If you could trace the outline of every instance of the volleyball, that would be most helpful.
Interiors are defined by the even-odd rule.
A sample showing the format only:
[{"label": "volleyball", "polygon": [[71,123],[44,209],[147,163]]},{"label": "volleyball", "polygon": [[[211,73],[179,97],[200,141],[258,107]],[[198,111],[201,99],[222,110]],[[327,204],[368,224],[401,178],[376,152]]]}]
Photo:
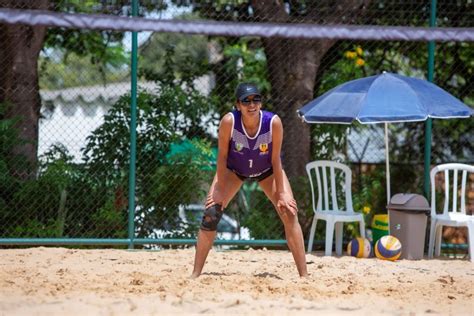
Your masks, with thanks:
[{"label": "volleyball", "polygon": [[359,258],[367,258],[371,256],[371,252],[372,248],[370,243],[368,239],[358,237],[360,238],[355,238],[350,241],[347,247],[347,251],[348,255],[353,256]]},{"label": "volleyball", "polygon": [[375,246],[375,256],[380,259],[393,261],[397,260],[400,256],[402,251],[402,246],[399,240],[395,237],[391,235],[387,235],[380,238],[377,242]]}]

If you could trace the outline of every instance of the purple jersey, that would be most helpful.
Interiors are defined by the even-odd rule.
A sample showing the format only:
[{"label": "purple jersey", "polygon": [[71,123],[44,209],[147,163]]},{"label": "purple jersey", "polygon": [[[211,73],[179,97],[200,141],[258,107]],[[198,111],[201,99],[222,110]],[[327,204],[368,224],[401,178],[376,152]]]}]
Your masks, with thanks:
[{"label": "purple jersey", "polygon": [[249,137],[244,127],[240,111],[235,110],[230,113],[233,115],[233,127],[229,146],[227,162],[227,168],[244,177],[256,177],[272,168],[272,122],[276,114],[266,111],[260,111],[260,122],[258,130],[254,137]]}]

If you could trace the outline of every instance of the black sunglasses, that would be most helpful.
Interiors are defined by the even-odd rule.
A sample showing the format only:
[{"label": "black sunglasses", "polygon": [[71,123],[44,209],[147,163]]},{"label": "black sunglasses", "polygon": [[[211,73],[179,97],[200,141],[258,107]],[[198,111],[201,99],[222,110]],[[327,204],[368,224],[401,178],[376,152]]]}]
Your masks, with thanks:
[{"label": "black sunglasses", "polygon": [[259,96],[256,96],[252,99],[250,99],[247,97],[240,101],[242,105],[247,106],[251,104],[252,102],[257,105],[261,104],[262,100],[263,99]]}]

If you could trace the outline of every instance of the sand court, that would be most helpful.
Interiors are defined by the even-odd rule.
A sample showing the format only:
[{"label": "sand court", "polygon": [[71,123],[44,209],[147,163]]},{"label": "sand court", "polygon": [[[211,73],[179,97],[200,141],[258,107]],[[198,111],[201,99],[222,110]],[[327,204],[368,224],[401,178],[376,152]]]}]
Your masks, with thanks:
[{"label": "sand court", "polygon": [[390,262],[373,258],[359,259],[347,256],[337,257],[324,257],[318,253],[306,255],[310,277],[305,279],[299,278],[290,252],[270,250],[211,250],[203,275],[197,279],[190,279],[195,249],[179,249],[157,251],[104,249],[91,250],[41,247],[33,248],[0,250],[0,315],[144,315],[200,314],[307,315],[318,313],[328,315],[364,315],[373,314],[396,315],[428,314],[457,315],[474,315],[474,265],[467,260],[447,259]]}]

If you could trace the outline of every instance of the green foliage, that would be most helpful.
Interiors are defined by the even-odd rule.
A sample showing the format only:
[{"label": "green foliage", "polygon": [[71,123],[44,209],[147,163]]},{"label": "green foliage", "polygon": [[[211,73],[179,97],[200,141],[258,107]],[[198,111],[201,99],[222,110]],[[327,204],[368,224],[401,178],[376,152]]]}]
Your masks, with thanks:
[{"label": "green foliage", "polygon": [[11,105],[6,103],[0,103],[0,237],[8,230],[11,223],[15,223],[16,208],[10,204],[12,198],[20,188],[21,182],[16,177],[12,176],[10,171],[15,165],[15,170],[25,170],[28,168],[28,164],[23,156],[13,153],[12,150],[16,145],[23,142],[18,135],[18,131],[14,126],[18,122],[19,118],[5,118],[5,113]]},{"label": "green foliage", "polygon": [[[161,165],[156,165],[149,174],[143,176],[142,182],[139,188],[140,196],[138,202],[140,205],[138,217],[144,219],[140,226],[139,236],[149,236],[153,234],[156,229],[162,229],[169,232],[169,236],[191,238],[190,233],[193,238],[196,231],[186,230],[182,219],[178,215],[179,207],[197,201],[201,202],[204,198],[206,194],[208,185],[212,179],[211,173],[204,171],[203,166],[199,161],[194,160],[193,152],[188,152],[175,156],[169,164]],[[207,147],[203,142],[200,146]],[[210,147],[204,150],[209,151]]]},{"label": "green foliage", "polygon": [[1,143],[0,150],[2,157],[7,155],[6,154],[10,152],[11,148],[13,148],[17,141],[19,141],[18,135],[18,131],[14,127],[17,122],[18,122],[19,118],[6,118],[6,113],[8,109],[11,105],[4,103],[0,103],[0,145]]},{"label": "green foliage", "polygon": [[[209,72],[208,40],[204,35],[190,35],[171,33],[153,33],[147,41],[139,49],[140,62],[139,65],[141,76],[148,80],[155,81],[159,81],[165,78],[171,78],[189,82],[189,78],[197,78]],[[192,14],[178,17],[181,19],[189,19],[196,18]]]},{"label": "green foliage", "polygon": [[[398,192],[405,192],[422,193],[423,179],[423,162],[425,146],[425,122],[389,124],[389,149],[391,168],[392,187]],[[474,65],[468,61],[472,54],[472,45],[465,43],[442,43],[436,45],[437,51],[443,51],[443,57],[435,59],[434,83],[452,94],[472,107],[474,103],[472,97]],[[407,43],[393,42],[381,43],[375,43],[370,48],[370,56],[367,60],[367,67],[371,73],[378,73],[383,70],[426,79],[427,48],[425,43],[411,42]],[[431,147],[431,161],[435,164],[446,162],[471,162],[474,154],[474,140],[471,132],[474,128],[474,121],[467,119],[454,119],[444,120],[434,119],[433,123]]]},{"label": "green foliage", "polygon": [[[101,31],[96,31],[62,28],[55,28],[48,28],[42,53],[39,58],[39,65],[41,70],[39,74],[40,87],[48,89],[58,89],[76,86],[89,85],[118,81],[126,75],[128,65],[130,58],[122,45],[125,32]],[[101,1],[53,0],[51,5],[58,11],[65,12],[96,13],[99,9],[102,13],[121,14],[123,6],[128,3],[121,1],[114,1],[114,5],[103,6]]]},{"label": "green foliage", "polygon": [[[131,15],[131,0],[106,0],[108,1],[98,0],[50,0],[53,7],[57,10],[63,12],[85,13],[96,14],[125,15]],[[168,8],[167,1],[161,0],[143,0],[137,1],[138,5],[138,15],[142,16],[147,13],[159,12]]]},{"label": "green foliage", "polygon": [[[138,92],[137,109],[136,182],[137,228],[138,236],[150,237],[158,229],[177,231],[183,224],[178,215],[179,206],[203,199],[205,191],[201,189],[203,181],[209,182],[205,169],[211,164],[208,158],[211,154],[210,142],[204,140],[208,138],[207,127],[215,119],[209,114],[213,107],[212,100],[201,95],[191,84],[192,80],[175,85],[176,78],[169,76],[158,82],[156,94],[146,91]],[[129,176],[129,159],[130,155],[129,140],[130,134],[129,127],[130,123],[129,96],[125,94],[106,115],[103,125],[92,133],[83,152],[89,178],[110,193],[125,190]],[[189,138],[194,150],[170,155],[171,144],[180,142]],[[164,65],[171,65],[170,59],[173,54],[170,50]],[[101,212],[106,215],[114,211],[109,207]],[[208,122],[202,120],[208,116]],[[122,212],[127,211],[122,207]]]},{"label": "green foliage", "polygon": [[258,239],[284,239],[285,237],[283,225],[277,213],[272,204],[265,195],[259,188],[257,189],[258,184],[252,183],[253,186],[247,194],[248,196],[247,201],[249,205],[250,212],[248,213],[242,214],[241,225],[249,229],[251,238]]},{"label": "green foliage", "polygon": [[[464,42],[442,42],[435,45],[434,83],[472,107],[474,106],[474,96],[473,91],[474,81],[473,44]],[[368,73],[374,74],[379,73],[383,70],[426,79],[427,78],[428,50],[426,42],[389,42],[373,42],[367,48],[370,58],[366,58]],[[433,122],[432,161],[436,163],[452,161],[460,161],[471,162],[474,152],[474,141],[470,132],[474,127],[474,120],[464,119],[435,120]],[[391,161],[403,163],[422,163],[424,155],[424,123],[419,123],[391,124],[391,133],[390,146]],[[423,8],[420,15],[405,4],[394,2],[386,2],[379,8],[384,11],[395,12],[404,12],[403,16],[392,16],[384,14],[374,15],[369,24],[393,25],[393,18],[401,25],[428,26],[429,3],[420,1],[409,5]],[[448,5],[437,5],[437,25],[444,27],[472,27],[472,19],[469,14],[463,14],[472,11],[472,4],[465,1],[459,1]],[[418,183],[412,181],[412,174],[399,182],[414,184],[411,189],[416,190]],[[394,179],[404,176],[404,172],[394,174]],[[382,4],[377,1],[371,4],[375,6]],[[414,171],[419,174],[423,170]]]},{"label": "green foliage", "polygon": [[[348,43],[340,43],[333,52],[337,57],[331,56],[334,60],[332,64],[326,68],[321,80],[318,90],[315,91],[315,97],[319,96],[339,85],[352,80],[366,75],[366,58],[368,54],[361,46]],[[345,160],[347,155],[347,135],[349,128],[360,129],[369,127],[354,124],[350,126],[335,124],[311,124],[311,133],[313,141],[311,149],[313,157],[317,157],[321,160]]]},{"label": "green foliage", "polygon": [[35,219],[32,219],[21,225],[15,226],[11,231],[11,236],[14,236],[16,238],[50,238],[57,237],[57,224],[53,219],[48,220],[46,224],[43,223]]},{"label": "green foliage", "polygon": [[128,53],[126,53],[122,45],[123,33],[89,31],[70,29],[50,28],[47,34],[43,51],[39,59],[39,64],[41,71],[39,72],[40,86],[47,89],[55,89],[66,88],[75,86],[88,85],[119,81],[127,75],[128,71],[128,65],[130,58]]},{"label": "green foliage", "polygon": [[234,87],[240,82],[244,81],[249,82],[253,82],[260,87],[262,94],[268,94],[270,90],[270,83],[267,79],[268,77],[267,70],[266,57],[264,53],[263,48],[258,46],[255,39],[241,38],[237,43],[225,47],[223,52],[225,57],[227,57],[226,67],[229,73],[234,73],[238,80],[234,82]]},{"label": "green foliage", "polygon": [[[13,188],[6,199],[0,198],[0,211],[2,222],[10,224],[0,226],[0,236],[42,237],[58,237],[123,238],[127,236],[128,204],[127,198],[130,154],[130,95],[123,95],[104,118],[104,123],[89,136],[83,152],[84,165],[76,165],[64,146],[55,144],[40,159],[37,179],[23,182]],[[136,191],[136,232],[141,237],[149,237],[162,228],[176,233],[183,226],[177,210],[183,205],[203,200],[210,178],[209,169],[213,169],[211,148],[208,131],[209,126],[217,122],[211,111],[215,108],[213,99],[203,96],[193,85],[194,77],[188,74],[176,85],[177,79],[172,75],[160,80],[155,91],[139,91],[137,102]],[[6,146],[14,141],[13,121],[2,120],[0,126],[5,132],[0,139]],[[170,145],[188,139],[194,150],[170,155]],[[165,64],[170,66],[169,53]]]},{"label": "green foliage", "polygon": [[220,77],[225,79],[217,82],[213,93],[217,94],[220,99],[225,101],[217,111],[222,114],[232,110],[235,104],[235,88],[241,82],[251,82],[257,84],[266,100],[264,104],[266,109],[271,110],[271,103],[268,102],[270,95],[270,83],[268,79],[267,66],[267,61],[263,49],[260,45],[260,40],[245,38],[241,38],[237,41],[232,43],[222,40],[223,52],[224,60],[223,58],[222,68],[219,69]]},{"label": "green foliage", "polygon": [[75,176],[77,177],[73,163],[73,156],[69,155],[68,151],[64,145],[60,144],[56,144],[51,146],[49,150],[44,153],[40,159],[39,177],[43,180],[51,184],[56,187],[58,192],[69,186]]},{"label": "green foliage", "polygon": [[[338,157],[338,153],[342,153],[345,154],[344,150],[346,142],[346,132],[348,129],[348,127],[343,125],[338,125],[318,124],[314,124],[311,129],[311,133],[313,141],[311,149],[312,151],[312,157],[316,157],[320,160],[332,160]],[[340,161],[340,158],[336,159]]]},{"label": "green foliage", "polygon": [[166,157],[166,161],[171,164],[180,163],[186,162],[186,163],[198,166],[204,170],[215,170],[215,167],[217,159],[217,148],[211,149],[211,142],[194,138],[190,140],[186,139],[179,143],[175,143],[171,144],[170,150]]},{"label": "green foliage", "polygon": [[[360,45],[345,42],[338,45],[333,53],[340,57],[328,65],[321,80],[318,95],[344,82],[369,75],[375,75],[384,70],[389,72],[400,73],[405,75],[423,78],[426,72],[427,58],[427,49],[425,43],[412,42],[405,43],[395,42],[378,42]],[[392,186],[398,192],[421,192],[423,178],[420,176],[423,172],[422,166],[424,154],[425,123],[420,123],[389,124],[390,146],[389,151],[391,164]],[[474,120],[453,119],[451,120],[434,120],[433,125],[432,151],[432,161],[436,163],[451,161],[469,162],[473,158],[474,144],[471,131],[474,127]],[[435,83],[472,106],[472,89],[468,89],[472,82],[474,68],[467,61],[472,54],[472,49],[465,43],[446,43],[442,48],[445,53],[443,59],[436,59],[443,66],[435,67]],[[345,146],[345,135],[347,127],[323,124],[312,126],[313,144],[313,155],[326,159],[334,159],[340,154],[345,154],[347,150]],[[358,130],[372,128],[359,124],[354,124],[349,127]]]},{"label": "green foliage", "polygon": [[[217,123],[218,117],[209,115],[209,122],[202,122],[203,117],[216,110],[220,115],[233,107],[235,85],[241,81],[253,81],[259,85],[269,101],[270,89],[267,70],[267,61],[260,41],[256,39],[218,39],[223,55],[220,65],[208,65],[207,37],[154,34],[147,47],[141,51],[141,77],[159,82],[158,91],[140,93],[138,102],[137,187],[137,230],[142,237],[150,236],[157,228],[170,229],[170,236],[190,236],[195,230],[187,229],[176,214],[180,205],[202,199],[212,176],[208,171],[210,145],[206,125]],[[37,237],[67,236],[122,237],[126,235],[130,121],[129,110],[129,96],[123,96],[108,115],[103,126],[94,132],[84,150],[85,166],[76,166],[64,148],[56,145],[41,159],[37,180],[21,182],[11,177],[8,171],[13,163],[23,163],[23,158],[11,155],[11,148],[20,141],[14,128],[16,119],[5,120],[0,113],[0,236],[14,231],[16,236]],[[48,31],[45,48],[41,58],[40,87],[52,89],[122,80],[128,71],[129,56],[121,45],[123,33],[52,29]],[[321,65],[315,97],[341,83],[384,70],[422,77],[427,64],[426,44],[422,42],[340,42]],[[404,161],[408,164],[392,164],[392,186],[399,191],[413,192],[420,189],[420,171],[410,165],[423,157],[423,124],[391,126],[391,162]],[[444,55],[436,59],[435,82],[473,106],[473,51],[470,43],[437,43],[437,55]],[[434,121],[433,161],[472,159],[474,142],[472,138],[473,120]],[[243,214],[242,224],[250,228],[254,238],[283,238],[283,229],[277,215],[263,193],[257,192],[251,199],[252,214]],[[311,155],[319,159],[344,159],[347,127],[328,125],[312,125],[313,146]],[[205,18],[247,21],[253,17],[249,1],[179,1],[172,2],[193,7]],[[368,205],[373,213],[383,210],[385,201],[383,172],[359,176],[361,184],[355,192],[354,201],[357,210]],[[121,14],[128,1],[106,1],[52,0],[53,7],[62,12],[104,13]],[[371,1],[370,9],[384,14],[364,17],[369,25],[392,25],[395,17],[385,13],[396,12],[407,13],[414,5],[401,2]],[[469,10],[469,2],[462,1],[440,6],[438,24],[442,26],[473,26],[468,14],[453,15]],[[218,76],[212,98],[203,97],[193,85],[193,78],[207,73],[211,68]],[[423,13],[396,16],[398,25],[427,25],[427,1],[414,1]],[[304,230],[311,217],[306,184],[297,182],[293,187],[302,213]],[[317,2],[285,0],[289,7],[290,15],[303,19]],[[191,139],[196,150],[169,156],[172,143]],[[140,15],[149,10],[160,10],[166,6],[164,1],[143,1]],[[319,12],[324,13],[332,4],[320,4]],[[271,110],[271,102],[264,105]]]},{"label": "green foliage", "polygon": [[[105,184],[114,186],[126,182],[130,153],[130,112],[129,107],[130,95],[123,95],[104,118],[104,123],[89,136],[83,152],[83,158],[92,177],[99,181],[106,180]],[[138,170],[145,167],[144,162],[162,158],[168,149],[168,144],[174,140],[175,135],[169,132],[171,128],[171,123],[167,113],[161,111],[159,107],[154,105],[155,97],[148,92],[140,91],[137,96],[137,161],[143,163],[138,165]]]},{"label": "green foliage", "polygon": [[[72,187],[74,180],[78,175],[72,163],[72,157],[68,155],[67,151],[62,145],[55,145],[40,158],[40,165],[37,179],[33,180],[18,182],[14,190],[10,191],[11,197],[5,199],[5,209],[1,212],[6,223],[10,223],[14,227],[10,230],[6,227],[2,227],[0,234],[4,235],[8,232],[13,233],[15,237],[58,237],[63,236],[65,220],[67,212],[65,207],[67,192]],[[21,214],[20,218],[17,214]]]},{"label": "green foliage", "polygon": [[[303,234],[305,239],[309,238],[309,233],[314,213],[312,203],[311,189],[308,176],[304,176],[295,179],[291,179],[290,181],[293,193],[298,205],[298,214],[299,222],[301,226]],[[322,240],[324,236],[320,236],[320,232],[317,232],[317,235],[315,236],[315,240]]]},{"label": "green foliage", "polygon": [[[422,193],[422,182],[424,149],[425,143],[425,123],[420,123],[390,124],[390,153],[392,188],[393,193],[404,192]],[[473,51],[471,43],[461,43],[450,42],[435,44],[435,54],[434,83],[452,94],[470,106],[474,106],[473,95],[474,76]],[[367,60],[368,65],[375,73],[384,70],[422,78],[426,78],[428,60],[427,45],[423,42],[374,42],[370,47],[370,56]],[[472,162],[474,154],[474,141],[472,131],[474,127],[474,121],[469,119],[461,119],[439,120],[434,119],[433,124],[433,130],[431,146],[431,161],[435,164],[446,162]],[[469,11],[470,4],[462,1],[444,5],[438,5],[437,12],[437,26],[464,27],[473,26],[468,14],[458,14]],[[426,26],[428,19],[426,14],[418,20],[408,14],[399,18],[399,23]],[[401,3],[387,2],[385,10],[398,10]],[[391,17],[379,14],[377,23],[386,23]]]},{"label": "green foliage", "polygon": [[13,149],[19,144],[25,144],[26,141],[20,138],[18,131],[15,126],[21,118],[17,117],[9,118],[6,117],[6,113],[12,105],[8,103],[4,103],[0,102],[0,181],[0,189],[9,187],[17,182],[16,178],[10,175],[10,170],[14,169],[18,171],[24,170],[28,170],[29,164],[24,156],[15,153]]},{"label": "green foliage", "polygon": [[111,52],[116,51],[117,57],[106,61],[103,67],[96,64],[100,61],[92,61],[90,56],[82,56],[78,55],[74,52],[70,52],[65,56],[63,52],[54,51],[55,56],[48,55],[40,56],[39,61],[40,73],[39,82],[41,89],[60,89],[87,85],[102,84],[120,82],[129,77],[129,58],[127,53],[124,53],[120,47],[109,47],[106,51]]},{"label": "green foliage", "polygon": [[[122,81],[129,76],[130,55],[125,49],[123,43],[125,32],[80,30],[76,29],[49,28],[46,35],[43,51],[39,58],[40,70],[40,87],[44,89],[59,89],[78,86],[101,84]],[[120,0],[106,2],[98,0],[81,1],[77,0],[52,0],[51,4],[54,9],[61,12],[74,13],[124,15],[131,15],[130,1]],[[139,15],[151,14],[167,9],[166,1],[140,1]],[[159,63],[162,59],[158,49],[155,53],[154,46],[143,55],[140,62],[144,69]],[[182,35],[159,34],[152,36],[170,41],[167,43],[176,43],[179,38],[186,38]],[[205,41],[197,41],[199,50],[191,50],[192,55],[197,55],[193,52],[199,51],[199,56],[206,52],[201,49],[205,46]],[[177,63],[181,65],[186,56],[177,59]],[[181,51],[184,55],[184,45],[180,44]],[[187,63],[187,67],[192,65],[196,60]]]},{"label": "green foliage", "polygon": [[126,228],[127,224],[127,213],[122,210],[117,208],[112,199],[108,199],[106,203],[97,210],[91,217],[91,227],[86,233],[87,236],[93,238],[126,238],[128,235]]},{"label": "green foliage", "polygon": [[[206,136],[206,131],[202,125],[200,119],[209,109],[210,103],[195,90],[188,93],[179,87],[169,86],[161,86],[157,95],[142,91],[138,94],[137,107],[137,172],[145,172],[148,167],[147,162],[156,161],[164,162],[165,155],[169,152],[171,143],[185,137]],[[129,130],[130,118],[129,103],[130,95],[124,95],[119,100],[106,116],[103,125],[89,136],[84,152],[84,159],[94,177],[104,178],[113,183],[124,176],[129,164]]]},{"label": "green foliage", "polygon": [[[361,46],[348,43],[341,43],[333,53],[332,58],[334,61],[329,69],[327,69],[321,83],[318,91],[315,91],[315,96],[318,96],[335,87],[338,85],[351,80],[365,76],[367,72],[366,67],[366,60],[368,53]],[[333,58],[335,54],[336,58]]]},{"label": "green foliage", "polygon": [[[357,178],[356,186],[358,189],[353,194],[353,205],[355,211],[362,212],[366,215],[366,220],[370,223],[371,215],[386,213],[385,171],[381,168],[370,171],[363,173],[359,170],[357,170],[359,174]],[[361,167],[356,165],[355,165],[356,170]]]}]

